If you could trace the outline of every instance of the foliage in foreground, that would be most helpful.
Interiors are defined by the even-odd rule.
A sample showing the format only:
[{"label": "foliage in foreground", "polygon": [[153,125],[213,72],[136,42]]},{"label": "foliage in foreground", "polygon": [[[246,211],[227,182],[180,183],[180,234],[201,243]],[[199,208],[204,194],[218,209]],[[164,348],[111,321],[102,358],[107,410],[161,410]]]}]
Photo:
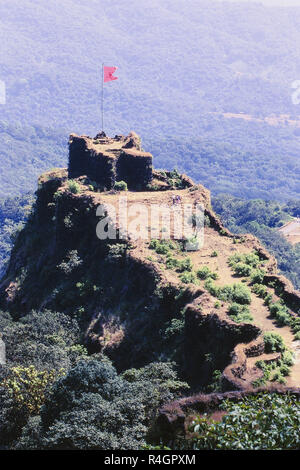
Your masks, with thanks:
[{"label": "foliage in foreground", "polygon": [[193,441],[193,449],[221,449],[244,450],[254,450],[267,449],[272,450],[291,449],[295,450],[300,448],[300,436],[299,432],[300,420],[300,400],[290,395],[284,395],[263,393],[255,396],[250,396],[237,403],[227,401],[223,403],[222,407],[227,413],[223,418],[221,422],[209,422],[208,417],[197,417],[193,423],[192,430],[197,434]]},{"label": "foliage in foreground", "polygon": [[[108,359],[103,356],[101,360],[92,358],[80,361],[62,377],[46,390],[42,406],[36,394],[37,388],[44,390],[44,381],[50,377],[48,372],[39,373],[34,370],[33,390],[33,395],[29,396],[30,413],[25,414],[16,382],[4,381],[0,387],[0,394],[5,400],[4,410],[0,414],[0,445],[9,444],[9,448],[18,449],[139,449],[144,443],[156,411],[164,402],[174,399],[179,393],[187,388],[186,384],[177,380],[176,375],[170,363],[153,363],[141,369],[129,369],[119,376]],[[22,376],[28,370],[22,369]],[[9,387],[13,393],[7,393]],[[10,443],[7,437],[10,433]]]}]

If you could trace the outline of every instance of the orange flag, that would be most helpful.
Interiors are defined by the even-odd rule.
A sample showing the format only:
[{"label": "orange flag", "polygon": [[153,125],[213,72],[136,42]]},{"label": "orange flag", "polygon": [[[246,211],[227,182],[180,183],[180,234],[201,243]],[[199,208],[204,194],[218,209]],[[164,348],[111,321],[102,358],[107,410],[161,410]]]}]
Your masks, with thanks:
[{"label": "orange flag", "polygon": [[103,69],[103,77],[104,83],[111,81],[116,80],[119,78],[114,76],[113,77],[113,73],[117,70],[117,67],[112,67],[104,66]]}]

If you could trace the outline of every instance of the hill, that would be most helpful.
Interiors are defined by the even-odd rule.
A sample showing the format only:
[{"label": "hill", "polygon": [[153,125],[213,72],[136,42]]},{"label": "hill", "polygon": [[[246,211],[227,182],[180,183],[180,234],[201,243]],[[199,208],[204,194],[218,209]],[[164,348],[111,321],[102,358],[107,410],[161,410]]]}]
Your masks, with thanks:
[{"label": "hill", "polygon": [[[297,179],[299,168],[299,126],[299,108],[292,103],[292,82],[298,79],[299,52],[295,45],[299,36],[299,8],[267,8],[262,5],[190,0],[186,2],[178,1],[133,1],[126,4],[115,0],[110,2],[66,0],[63,4],[54,1],[49,4],[25,0],[21,4],[14,0],[8,3],[0,5],[0,36],[2,51],[0,62],[1,78],[7,89],[7,103],[1,106],[1,141],[0,154],[4,161],[1,170],[1,195],[6,196],[33,189],[36,176],[47,168],[64,165],[67,159],[63,151],[70,130],[94,135],[100,130],[101,61],[118,66],[119,80],[105,86],[105,128],[112,135],[120,130],[125,134],[132,128],[136,129],[145,145],[157,157],[157,165],[170,170],[176,166],[210,187],[213,193],[229,192],[239,197],[286,200],[297,197],[299,189]],[[244,114],[260,120],[273,116],[289,115],[297,124],[289,125],[286,118],[277,127],[261,121],[225,118],[226,113]],[[37,149],[34,136],[37,132],[39,141]]]},{"label": "hill", "polygon": [[[279,393],[291,392],[282,400],[298,400],[293,404],[288,401],[284,412],[288,416],[299,405],[299,319],[300,295],[284,277],[278,275],[276,261],[253,235],[234,235],[225,228],[212,210],[209,190],[201,185],[195,185],[187,175],[150,168],[151,155],[139,150],[140,142],[133,133],[126,138],[119,135],[113,139],[100,135],[93,138],[70,136],[70,167],[47,171],[39,179],[36,201],[24,227],[17,235],[7,270],[0,283],[0,328],[6,348],[7,363],[0,367],[0,393],[3,404],[0,411],[0,445],[15,449],[137,449],[146,443],[161,443],[166,429],[178,420],[184,424],[182,411],[191,404],[184,412],[189,420],[189,410],[203,403],[203,393],[219,391],[219,395],[207,395],[205,403],[222,404],[226,398],[234,397],[240,412],[244,405],[241,400],[255,395],[274,411],[278,409]],[[130,164],[142,158],[141,180],[136,180],[134,190],[126,191],[126,181],[114,181],[111,189],[103,188],[120,170],[130,184],[125,166]],[[169,213],[171,222],[169,227],[166,217],[153,218],[153,210],[158,208]],[[191,228],[193,235],[188,238],[184,230],[178,237],[179,220]],[[89,167],[89,177],[82,174],[80,162]],[[14,211],[13,204],[6,203],[1,212]],[[197,209],[181,219],[180,214],[189,208]],[[290,447],[298,442],[298,436],[283,445]],[[274,398],[261,395],[261,390],[273,392]],[[152,172],[151,184],[142,178]],[[161,419],[167,419],[168,427],[161,428]],[[282,441],[289,432],[288,426],[281,436]],[[288,204],[289,210],[295,210],[294,204]],[[266,434],[270,431],[266,420]]]}]

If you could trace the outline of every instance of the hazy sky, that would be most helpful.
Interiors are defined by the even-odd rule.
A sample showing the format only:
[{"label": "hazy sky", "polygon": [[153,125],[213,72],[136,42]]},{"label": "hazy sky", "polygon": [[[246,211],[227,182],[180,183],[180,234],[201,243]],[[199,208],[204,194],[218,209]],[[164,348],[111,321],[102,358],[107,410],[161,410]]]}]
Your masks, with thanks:
[{"label": "hazy sky", "polygon": [[248,2],[257,3],[263,3],[264,5],[271,6],[299,6],[300,8],[300,0],[218,0],[221,1],[228,1],[242,3]]}]

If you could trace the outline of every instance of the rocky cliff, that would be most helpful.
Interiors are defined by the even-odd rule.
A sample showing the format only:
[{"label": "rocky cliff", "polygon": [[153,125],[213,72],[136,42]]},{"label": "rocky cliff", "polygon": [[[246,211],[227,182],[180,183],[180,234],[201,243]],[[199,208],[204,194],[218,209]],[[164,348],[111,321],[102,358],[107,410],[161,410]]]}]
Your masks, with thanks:
[{"label": "rocky cliff", "polygon": [[[121,371],[129,367],[139,367],[156,360],[171,360],[177,363],[182,377],[188,381],[194,391],[206,389],[212,381],[214,372],[218,369],[222,374],[220,385],[224,390],[253,390],[253,383],[262,378],[262,371],[256,365],[257,360],[277,360],[264,352],[264,331],[279,331],[296,354],[297,346],[289,327],[277,328],[275,320],[270,318],[268,307],[253,289],[253,281],[245,275],[239,276],[233,272],[228,260],[234,255],[254,257],[263,277],[260,281],[272,301],[285,303],[290,315],[296,315],[300,305],[300,296],[285,279],[277,275],[276,261],[252,235],[235,236],[225,229],[211,209],[209,191],[200,185],[196,185],[187,177],[174,172],[153,171],[151,184],[145,190],[120,192],[103,188],[104,181],[95,184],[94,167],[80,163],[77,174],[75,162],[81,161],[78,155],[70,163],[69,172],[65,169],[48,172],[40,177],[36,205],[31,217],[16,241],[7,272],[0,285],[0,307],[9,311],[18,319],[33,309],[40,311],[47,308],[78,318],[82,331],[82,341],[88,348],[89,352],[104,351]],[[171,230],[170,239],[163,238],[164,226],[159,226],[159,239],[154,243],[150,233],[148,239],[121,238],[100,240],[96,235],[96,227],[99,222],[98,207],[118,206],[121,196],[126,197],[128,205],[140,203],[146,208],[159,205],[173,208],[175,196],[180,196],[177,208],[184,204],[193,207],[200,203],[205,210],[204,245],[196,251],[186,252],[184,239],[175,239]],[[229,313],[233,302],[242,302],[231,297],[241,284],[247,287],[248,303],[252,321],[236,321]],[[87,139],[73,136],[71,140],[71,154],[76,155],[76,149],[91,145]],[[130,151],[140,152],[137,142],[128,150],[129,139],[122,142],[120,158]],[[295,365],[286,385],[297,386],[300,375]],[[111,182],[125,174],[118,170]],[[89,146],[88,158],[94,158]],[[127,178],[129,188],[132,173]],[[116,221],[116,235],[120,228]],[[108,156],[106,162],[115,157]]]}]

